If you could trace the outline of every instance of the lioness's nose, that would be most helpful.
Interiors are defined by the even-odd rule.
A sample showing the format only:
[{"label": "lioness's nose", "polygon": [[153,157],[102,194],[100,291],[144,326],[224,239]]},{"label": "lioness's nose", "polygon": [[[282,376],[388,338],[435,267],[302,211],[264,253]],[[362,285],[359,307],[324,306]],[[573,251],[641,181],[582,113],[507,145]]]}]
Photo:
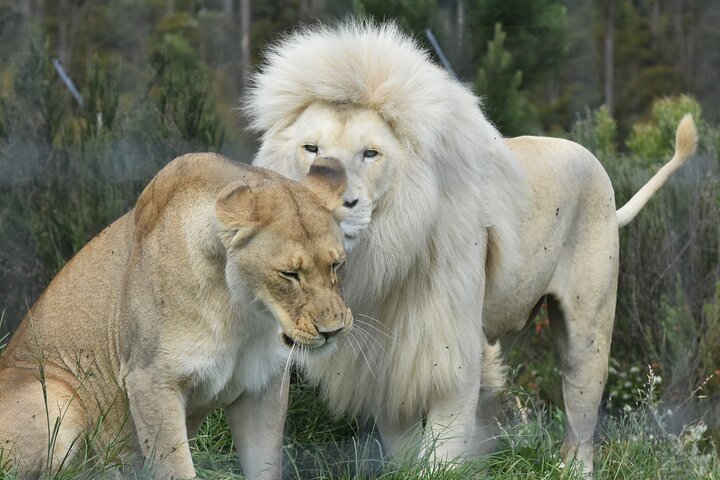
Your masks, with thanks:
[{"label": "lioness's nose", "polygon": [[318,328],[318,332],[322,334],[325,338],[325,339],[329,339],[329,338],[334,336],[340,332],[341,330],[342,332],[343,327],[337,327],[339,328],[331,329],[326,329],[328,330]]}]

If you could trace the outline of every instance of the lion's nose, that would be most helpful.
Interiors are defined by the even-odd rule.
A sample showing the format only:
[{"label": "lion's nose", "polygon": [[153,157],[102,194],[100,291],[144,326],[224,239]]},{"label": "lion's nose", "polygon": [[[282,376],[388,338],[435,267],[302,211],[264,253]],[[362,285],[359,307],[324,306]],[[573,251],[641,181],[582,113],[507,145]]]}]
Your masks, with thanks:
[{"label": "lion's nose", "polygon": [[336,335],[342,331],[343,327],[337,327],[339,328],[331,329],[322,329],[318,328],[318,332],[320,333],[327,339]]},{"label": "lion's nose", "polygon": [[356,199],[350,200],[345,200],[343,204],[343,206],[350,209],[357,205],[358,201],[357,197]]}]

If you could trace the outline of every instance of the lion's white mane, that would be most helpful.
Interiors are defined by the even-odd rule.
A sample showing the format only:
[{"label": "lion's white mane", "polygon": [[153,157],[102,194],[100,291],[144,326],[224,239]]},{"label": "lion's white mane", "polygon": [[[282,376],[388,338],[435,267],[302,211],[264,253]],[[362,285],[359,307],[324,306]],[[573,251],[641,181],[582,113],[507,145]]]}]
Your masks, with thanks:
[{"label": "lion's white mane", "polygon": [[[480,347],[483,282],[508,283],[503,273],[516,265],[516,227],[525,199],[523,174],[493,125],[483,115],[477,97],[434,63],[426,52],[394,25],[349,21],[336,26],[308,28],[292,34],[271,48],[243,106],[253,129],[262,133],[262,144],[254,163],[286,174],[297,146],[285,131],[312,102],[321,101],[333,104],[352,104],[375,110],[391,127],[408,152],[405,158],[389,158],[398,165],[393,190],[376,210],[362,243],[350,253],[345,292],[357,320],[366,321],[365,314],[381,320],[385,327],[363,327],[359,321],[354,325],[370,335],[383,346],[343,344],[332,361],[312,365],[309,374],[320,382],[330,402],[337,410],[350,413],[384,414],[396,418],[422,411],[435,391],[448,392],[479,372],[466,362]],[[392,331],[393,340],[378,331],[386,328]]]}]

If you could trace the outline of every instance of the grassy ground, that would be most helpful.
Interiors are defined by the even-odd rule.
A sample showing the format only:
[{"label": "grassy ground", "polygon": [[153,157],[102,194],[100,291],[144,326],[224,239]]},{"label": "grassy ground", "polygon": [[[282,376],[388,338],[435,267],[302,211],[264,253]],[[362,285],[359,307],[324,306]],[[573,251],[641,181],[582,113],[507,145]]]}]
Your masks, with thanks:
[{"label": "grassy ground", "polygon": [[[311,387],[296,379],[292,389],[285,445],[285,479],[373,479],[396,480],[431,478],[451,480],[492,478],[497,479],[583,479],[576,466],[562,468],[558,453],[562,437],[563,413],[558,409],[539,409],[522,389],[506,395],[506,416],[497,451],[490,456],[463,464],[433,467],[425,457],[413,464],[396,464],[384,455],[377,435],[369,424],[364,426],[352,419],[333,420]],[[653,387],[648,387],[640,404],[615,416],[607,416],[601,420],[596,439],[595,479],[720,479],[720,459],[713,444],[706,436],[703,424],[689,425],[679,432],[669,433],[667,426],[668,411],[663,411],[654,398]],[[199,479],[241,479],[241,469],[233,451],[231,438],[221,411],[216,411],[206,421],[197,437],[193,456]],[[52,478],[116,478],[117,472],[110,458],[112,452],[98,452],[85,466],[76,462],[65,467]],[[15,480],[16,476],[0,469],[0,479]],[[132,474],[128,478],[150,478],[146,471]]]},{"label": "grassy ground", "polygon": [[[515,390],[507,398],[506,416],[498,450],[490,456],[460,465],[433,470],[426,458],[413,465],[398,465],[382,456],[378,437],[369,425],[364,427],[351,420],[332,421],[309,387],[301,383],[294,386],[288,422],[288,435],[285,446],[285,479],[378,479],[393,480],[424,478],[455,480],[474,478],[513,479],[566,479],[583,478],[576,467],[562,469],[558,454],[562,436],[563,415],[560,409],[538,409],[523,390]],[[637,407],[601,420],[596,440],[595,479],[720,479],[720,461],[712,443],[704,435],[703,424],[692,425],[675,434],[668,433],[666,423],[668,412],[663,412],[654,398],[653,388],[648,387],[643,400]],[[200,478],[240,478],[239,469],[230,449],[230,439],[219,412],[209,418],[201,432],[194,456]]]}]

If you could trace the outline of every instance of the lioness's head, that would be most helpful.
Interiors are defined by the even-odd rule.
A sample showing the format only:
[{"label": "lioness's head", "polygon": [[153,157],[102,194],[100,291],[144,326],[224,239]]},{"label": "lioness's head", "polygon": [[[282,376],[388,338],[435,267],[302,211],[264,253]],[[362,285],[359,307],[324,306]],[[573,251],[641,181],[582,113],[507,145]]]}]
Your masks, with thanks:
[{"label": "lioness's head", "polygon": [[234,296],[246,304],[252,303],[258,311],[269,311],[279,324],[281,340],[288,346],[295,344],[302,347],[315,348],[334,343],[336,339],[347,334],[352,324],[352,314],[342,298],[341,290],[345,261],[342,233],[331,213],[342,201],[342,196],[347,184],[342,165],[333,159],[319,159],[310,169],[303,186],[274,174],[232,183],[221,190],[216,201],[216,213],[220,228],[220,237],[227,251],[226,277]]},{"label": "lioness's head", "polygon": [[369,226],[373,214],[381,205],[393,183],[398,161],[406,157],[405,150],[388,124],[373,110],[347,104],[333,104],[317,101],[308,106],[291,124],[273,136],[263,145],[263,149],[269,149],[270,155],[259,156],[258,159],[271,159],[269,163],[255,161],[260,165],[280,172],[293,179],[302,179],[307,173],[316,159],[326,157],[338,159],[343,165],[347,175],[347,188],[335,212],[344,233],[346,250],[350,250],[357,244],[363,231]]}]

